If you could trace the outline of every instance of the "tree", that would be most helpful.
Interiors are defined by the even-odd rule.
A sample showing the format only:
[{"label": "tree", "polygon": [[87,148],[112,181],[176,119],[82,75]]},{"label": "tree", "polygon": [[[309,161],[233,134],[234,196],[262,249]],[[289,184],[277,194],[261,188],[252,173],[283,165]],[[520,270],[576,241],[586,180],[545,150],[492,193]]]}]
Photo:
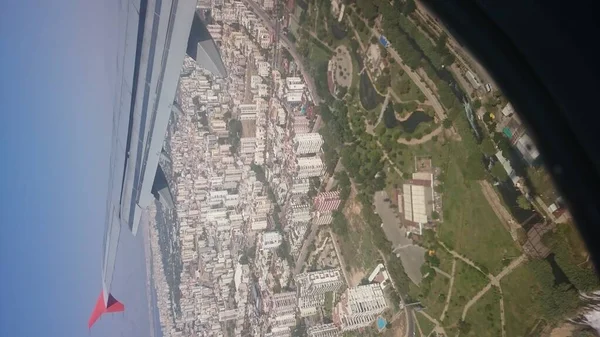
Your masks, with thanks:
[{"label": "tree", "polygon": [[333,218],[331,226],[334,233],[341,236],[341,237],[345,237],[348,233],[348,228],[347,221],[343,213],[342,213],[338,211],[335,211],[331,214],[333,214]]},{"label": "tree", "polygon": [[465,177],[470,180],[480,180],[484,178],[485,174],[484,168],[480,156],[476,154],[471,154],[467,159],[465,169]]},{"label": "tree", "polygon": [[439,213],[436,211],[432,211],[432,219],[437,220],[439,219]]},{"label": "tree", "polygon": [[306,325],[304,321],[305,320],[301,318],[296,325],[292,331],[292,337],[302,337],[307,335],[306,329]]},{"label": "tree", "polygon": [[404,14],[407,15],[411,14],[416,8],[416,6],[414,0],[407,0],[405,3],[403,11]]},{"label": "tree", "polygon": [[481,101],[478,99],[476,99],[472,101],[472,106],[474,110],[478,110],[481,106]]},{"label": "tree", "polygon": [[375,5],[373,0],[357,0],[357,7],[362,10],[363,16],[367,19],[371,19],[375,18],[378,14],[378,10],[376,6]]},{"label": "tree", "polygon": [[508,175],[505,170],[501,163],[497,161],[498,162],[495,162],[491,170],[491,174],[499,181],[504,181],[508,179]]},{"label": "tree", "polygon": [[413,101],[408,101],[410,102],[405,103],[405,109],[410,112],[411,112],[415,111],[418,107],[418,105],[417,103]]},{"label": "tree", "polygon": [[374,36],[372,36],[370,40],[371,44],[376,44],[378,41],[376,37]]},{"label": "tree", "polygon": [[360,19],[357,19],[356,25],[356,29],[361,32],[363,32],[364,31],[366,27],[364,22]]},{"label": "tree", "polygon": [[487,156],[491,156],[495,154],[497,151],[493,143],[490,138],[486,138],[482,140],[481,147],[482,152]]},{"label": "tree", "polygon": [[452,121],[450,119],[446,118],[447,119],[444,119],[442,123],[444,128],[448,129],[452,127]]},{"label": "tree", "polygon": [[306,23],[307,19],[307,16],[306,11],[302,10],[302,11],[299,18],[299,22],[300,26],[302,26]]},{"label": "tree", "polygon": [[393,106],[395,112],[400,113],[404,110],[403,105],[402,103],[398,102],[396,103],[394,103]]},{"label": "tree", "polygon": [[532,207],[531,203],[530,203],[524,195],[519,195],[517,198],[517,203],[519,207],[525,210],[530,210]]},{"label": "tree", "polygon": [[360,46],[358,42],[354,38],[350,40],[350,50],[354,52],[354,53],[358,53],[359,51]]},{"label": "tree", "polygon": [[391,82],[391,76],[388,74],[383,74],[379,76],[377,80],[377,87],[382,91],[384,91],[390,86]]},{"label": "tree", "polygon": [[406,79],[404,80],[400,80],[400,81],[397,88],[400,94],[406,94],[410,92],[411,88],[411,84],[410,80],[406,80]]},{"label": "tree", "polygon": [[463,320],[460,320],[458,323],[458,328],[461,333],[465,335],[469,333],[471,329],[471,324]]}]

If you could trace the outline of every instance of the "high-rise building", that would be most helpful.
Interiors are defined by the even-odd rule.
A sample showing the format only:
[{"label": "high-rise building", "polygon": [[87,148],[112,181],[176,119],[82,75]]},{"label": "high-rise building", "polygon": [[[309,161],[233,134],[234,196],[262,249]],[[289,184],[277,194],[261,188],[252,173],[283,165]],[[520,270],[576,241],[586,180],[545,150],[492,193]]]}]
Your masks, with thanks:
[{"label": "high-rise building", "polygon": [[325,324],[313,326],[308,329],[307,332],[308,337],[335,337],[340,336],[340,332],[338,327],[335,324],[331,323],[329,324]]},{"label": "high-rise building", "polygon": [[271,312],[271,321],[272,325],[277,326],[286,326],[290,327],[296,325],[296,308],[297,304],[296,295],[294,292],[287,292],[285,293],[274,294],[272,300],[273,304]]},{"label": "high-rise building", "polygon": [[313,202],[315,211],[322,213],[331,212],[338,209],[341,203],[339,195],[339,191],[334,191],[330,192],[324,192],[318,193],[315,197]]},{"label": "high-rise building", "polygon": [[322,136],[318,133],[306,133],[302,134],[298,134],[294,136],[294,150],[297,155],[314,154],[319,153],[324,142]]},{"label": "high-rise building", "polygon": [[387,304],[383,290],[378,282],[347,289],[334,309],[333,319],[334,323],[343,331],[354,330],[368,326],[374,322],[378,315],[387,309]]},{"label": "high-rise building", "polygon": [[319,177],[323,175],[325,167],[323,162],[320,157],[301,157],[297,159],[297,178],[302,178]]},{"label": "high-rise building", "polygon": [[334,269],[324,270],[299,274],[295,276],[295,281],[297,289],[299,315],[305,317],[317,314],[318,308],[324,305],[325,299],[325,294],[328,292],[335,292],[339,290],[344,283],[341,272],[341,269]]},{"label": "high-rise building", "polygon": [[298,296],[325,294],[327,292],[333,291],[334,292],[338,290],[344,283],[341,271],[338,267],[334,269],[323,270],[299,274],[295,276],[295,280],[298,291]]}]

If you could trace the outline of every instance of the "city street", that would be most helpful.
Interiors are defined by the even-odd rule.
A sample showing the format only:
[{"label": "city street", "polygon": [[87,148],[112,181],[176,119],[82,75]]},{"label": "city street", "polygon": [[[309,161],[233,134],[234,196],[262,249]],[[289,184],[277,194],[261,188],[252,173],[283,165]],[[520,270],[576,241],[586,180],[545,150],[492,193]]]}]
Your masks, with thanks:
[{"label": "city street", "polygon": [[309,90],[314,100],[315,105],[320,105],[321,99],[318,95],[314,81],[310,75],[306,70],[301,58],[298,54],[295,47],[294,43],[289,40],[285,35],[280,32],[277,32],[274,26],[274,22],[269,16],[258,4],[251,0],[241,0],[250,7],[253,12],[260,17],[270,30],[279,35],[279,39],[292,56],[293,57],[303,76]]}]

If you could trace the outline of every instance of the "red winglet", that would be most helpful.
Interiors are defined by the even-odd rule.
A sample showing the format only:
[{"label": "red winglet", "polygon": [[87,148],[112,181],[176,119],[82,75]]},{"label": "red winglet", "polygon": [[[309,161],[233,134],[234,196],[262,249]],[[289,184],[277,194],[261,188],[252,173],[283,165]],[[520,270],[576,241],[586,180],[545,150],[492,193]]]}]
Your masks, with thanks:
[{"label": "red winglet", "polygon": [[104,303],[104,297],[102,291],[99,296],[93,311],[89,319],[88,324],[89,330],[95,323],[103,314],[108,313],[121,312],[125,310],[124,305],[118,301],[109,293],[108,298],[106,305]]}]

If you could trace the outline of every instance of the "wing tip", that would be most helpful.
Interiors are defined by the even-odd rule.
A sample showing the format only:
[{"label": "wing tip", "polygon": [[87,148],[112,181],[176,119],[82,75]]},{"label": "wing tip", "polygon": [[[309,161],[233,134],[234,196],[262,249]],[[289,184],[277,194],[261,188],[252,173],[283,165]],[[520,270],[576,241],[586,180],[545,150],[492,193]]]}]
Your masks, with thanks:
[{"label": "wing tip", "polygon": [[121,312],[125,310],[124,305],[116,299],[115,299],[113,295],[109,293],[105,304],[104,300],[104,296],[103,291],[101,291],[88,322],[88,329],[90,329],[103,314],[108,313]]}]

